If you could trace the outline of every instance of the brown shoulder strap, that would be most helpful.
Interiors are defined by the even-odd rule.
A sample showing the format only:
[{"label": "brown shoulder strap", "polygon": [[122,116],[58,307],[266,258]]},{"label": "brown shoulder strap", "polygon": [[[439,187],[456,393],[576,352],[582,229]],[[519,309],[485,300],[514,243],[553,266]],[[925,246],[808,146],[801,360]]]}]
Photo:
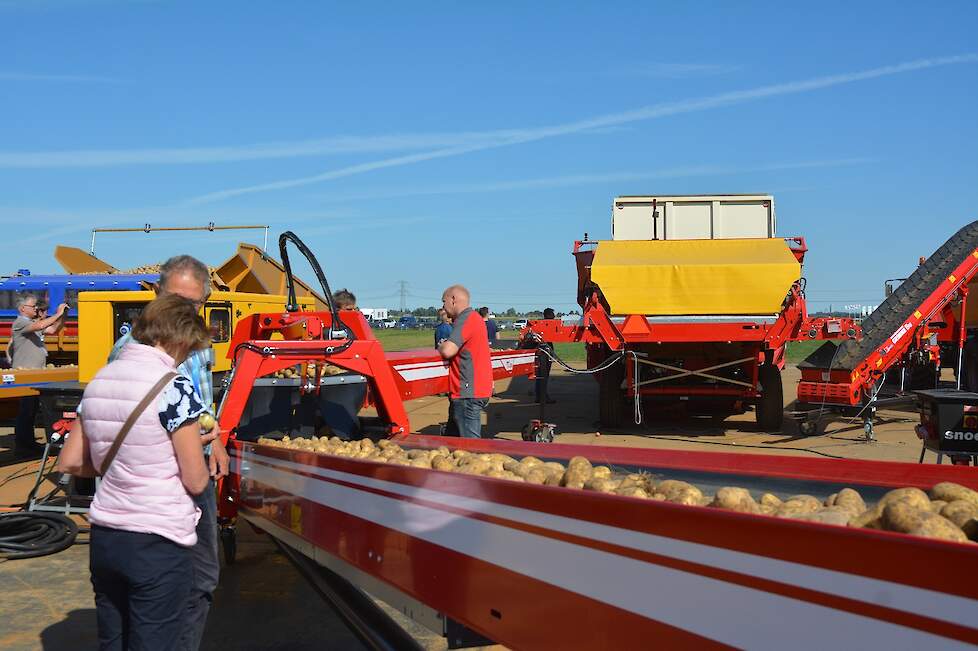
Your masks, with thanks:
[{"label": "brown shoulder strap", "polygon": [[104,476],[115,457],[124,440],[140,415],[143,413],[152,401],[169,382],[178,375],[176,372],[169,372],[162,377],[150,390],[137,405],[131,413],[123,425],[119,433],[113,442],[101,465],[99,472],[99,476]]}]

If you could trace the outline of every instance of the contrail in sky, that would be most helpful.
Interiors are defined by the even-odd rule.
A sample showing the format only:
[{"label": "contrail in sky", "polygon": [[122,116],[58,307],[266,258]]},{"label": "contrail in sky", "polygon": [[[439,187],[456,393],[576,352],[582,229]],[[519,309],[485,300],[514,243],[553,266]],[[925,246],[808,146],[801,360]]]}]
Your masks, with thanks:
[{"label": "contrail in sky", "polygon": [[87,150],[0,152],[0,168],[84,168],[135,165],[177,165],[218,163],[343,154],[388,152],[392,151],[493,143],[510,136],[512,131],[495,131],[467,133],[401,134],[374,136],[341,136],[312,140],[209,147]]},{"label": "contrail in sky", "polygon": [[856,82],[948,65],[978,62],[978,52],[961,55],[924,59],[866,70],[718,94],[708,97],[662,103],[624,112],[603,115],[583,120],[543,127],[509,131],[507,136],[491,142],[443,148],[354,165],[314,175],[218,191],[190,198],[184,204],[209,203],[249,194],[299,187],[387,168],[396,167],[474,152],[584,132],[599,128],[619,126],[636,122],[724,107],[772,97],[808,92]]},{"label": "contrail in sky", "polygon": [[5,81],[48,82],[87,83],[122,83],[123,80],[115,78],[100,76],[80,75],[40,74],[5,71],[0,71],[0,80]]}]

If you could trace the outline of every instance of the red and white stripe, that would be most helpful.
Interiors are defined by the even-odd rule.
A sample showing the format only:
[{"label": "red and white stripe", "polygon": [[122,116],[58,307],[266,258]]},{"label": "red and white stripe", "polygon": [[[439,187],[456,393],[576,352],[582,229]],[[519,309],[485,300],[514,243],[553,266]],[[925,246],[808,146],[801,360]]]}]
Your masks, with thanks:
[{"label": "red and white stripe", "polygon": [[[448,362],[443,360],[434,360],[415,363],[395,364],[391,367],[407,382],[448,376]],[[494,370],[502,369],[507,373],[511,373],[514,367],[534,364],[535,356],[533,352],[522,351],[512,354],[493,354],[491,364]]]},{"label": "red and white stripe", "polygon": [[[388,479],[414,469],[398,468],[377,472],[381,465],[316,457],[315,465],[264,454],[240,454],[243,503],[256,494],[265,494],[265,506],[252,503],[253,511],[294,529],[294,520],[281,507],[283,500],[298,508],[304,519],[300,535],[440,609],[498,641],[516,647],[568,648],[586,644],[610,645],[641,641],[696,646],[711,641],[736,647],[817,649],[867,646],[894,649],[966,648],[977,641],[978,601],[969,597],[786,560],[598,522],[597,512],[582,512],[580,519],[493,500],[496,487],[509,482],[471,477],[460,478],[487,489],[464,495],[442,490],[444,473],[428,472],[421,485]],[[496,582],[508,587],[507,599],[529,617],[541,602],[552,621],[534,623],[551,633],[533,638],[528,625],[485,616],[495,601],[489,597]],[[417,566],[426,555],[461,568],[465,574],[434,583],[427,594],[417,576],[436,569]],[[372,566],[362,550],[343,546],[363,531],[364,543],[378,556],[401,558],[385,568]],[[451,580],[465,584],[467,600],[452,595]],[[416,551],[417,560],[397,556],[405,548]],[[619,497],[587,495],[620,502],[634,503]],[[522,485],[523,492],[553,489]],[[339,468],[366,468],[366,475]],[[845,552],[826,548],[825,554]],[[510,609],[508,618],[521,616]]]}]

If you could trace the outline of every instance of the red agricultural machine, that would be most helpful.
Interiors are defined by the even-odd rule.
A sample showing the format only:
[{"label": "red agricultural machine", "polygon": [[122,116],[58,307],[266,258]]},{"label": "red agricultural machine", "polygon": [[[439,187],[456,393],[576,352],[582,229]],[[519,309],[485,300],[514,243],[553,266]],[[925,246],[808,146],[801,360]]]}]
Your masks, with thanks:
[{"label": "red agricultural machine", "polygon": [[[912,388],[932,389],[937,385],[941,366],[955,367],[958,388],[962,387],[964,351],[967,338],[966,323],[975,320],[975,314],[969,319],[968,285],[978,274],[978,222],[973,222],[957,232],[893,290],[872,314],[861,323],[862,338],[837,345],[828,342],[799,364],[802,376],[798,389],[799,408],[814,417],[802,421],[803,433],[815,433],[817,426],[817,416],[825,410],[862,414],[868,438],[872,438],[872,422],[876,409],[885,404],[907,399],[906,390]],[[899,372],[899,378],[889,376],[894,388],[888,390],[884,387],[890,370]],[[978,377],[970,377],[970,390],[978,389]]]},{"label": "red agricultural machine", "polygon": [[578,301],[584,313],[578,325],[566,325],[557,320],[531,322],[528,329],[545,342],[585,342],[589,369],[599,368],[600,422],[609,427],[621,424],[631,406],[636,424],[642,421],[642,410],[649,405],[708,413],[720,419],[754,406],[759,427],[765,431],[780,431],[783,418],[782,372],[786,342],[795,340],[853,338],[860,332],[850,319],[809,318],[805,301],[805,283],[801,270],[808,249],[803,238],[776,238],[773,198],[765,194],[681,197],[618,197],[613,205],[613,240],[575,242],[573,251],[578,269]]},{"label": "red agricultural machine", "polygon": [[[225,553],[233,560],[235,519],[242,519],[269,536],[370,647],[380,649],[421,648],[374,603],[374,597],[447,638],[450,649],[497,642],[514,649],[799,647],[814,649],[860,647],[951,649],[978,644],[978,586],[959,577],[978,574],[978,549],[975,545],[653,500],[556,485],[538,484],[260,444],[254,427],[266,414],[255,412],[256,391],[278,370],[300,365],[303,375],[282,384],[289,393],[315,399],[324,381],[318,368],[323,361],[349,371],[365,382],[379,415],[369,430],[377,441],[388,436],[410,454],[439,448],[453,455],[488,453],[566,462],[582,455],[619,473],[639,473],[640,477],[682,479],[705,491],[732,484],[785,497],[805,491],[821,501],[844,486],[855,488],[871,503],[894,487],[928,487],[945,480],[978,489],[978,481],[966,468],[873,462],[647,450],[410,435],[402,401],[424,392],[445,390],[435,360],[386,359],[356,313],[300,312],[292,307],[284,313],[257,315],[238,326],[233,349],[234,369],[218,415],[219,428],[232,457],[231,474],[219,489]],[[836,324],[805,319],[802,302],[793,317],[775,318],[763,328],[750,319],[729,322],[730,345],[751,348],[750,364],[778,366],[775,352],[788,336],[831,334]],[[628,351],[625,341],[644,327],[644,343],[665,324],[601,318],[601,294],[589,293],[588,327]],[[521,372],[533,351],[494,352],[495,377]],[[801,300],[800,289],[791,282],[787,303]],[[543,323],[540,332],[565,333],[556,323]],[[329,297],[319,265],[310,259]],[[666,327],[678,338],[683,326]]]}]

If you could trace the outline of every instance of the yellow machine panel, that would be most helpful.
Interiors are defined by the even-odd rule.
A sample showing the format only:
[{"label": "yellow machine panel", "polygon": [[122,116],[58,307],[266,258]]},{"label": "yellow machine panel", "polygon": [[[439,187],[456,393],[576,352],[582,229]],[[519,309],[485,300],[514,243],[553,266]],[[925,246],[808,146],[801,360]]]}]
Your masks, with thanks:
[{"label": "yellow machine panel", "polygon": [[[154,292],[121,291],[117,292],[83,292],[79,294],[78,306],[79,340],[79,381],[86,384],[105,363],[116,340],[126,333],[144,306],[156,296]],[[211,332],[215,372],[230,370],[230,361],[227,356],[233,329],[240,319],[254,313],[282,311],[287,297],[274,295],[234,292],[214,291],[202,311],[202,315]],[[298,301],[303,310],[314,310],[315,298],[301,296]]]},{"label": "yellow machine panel", "polygon": [[591,279],[600,287],[614,315],[639,314],[659,316],[698,315],[772,315],[778,313],[792,283],[800,277],[801,267],[783,239],[767,239],[640,241],[601,241],[597,244],[591,270]]}]

